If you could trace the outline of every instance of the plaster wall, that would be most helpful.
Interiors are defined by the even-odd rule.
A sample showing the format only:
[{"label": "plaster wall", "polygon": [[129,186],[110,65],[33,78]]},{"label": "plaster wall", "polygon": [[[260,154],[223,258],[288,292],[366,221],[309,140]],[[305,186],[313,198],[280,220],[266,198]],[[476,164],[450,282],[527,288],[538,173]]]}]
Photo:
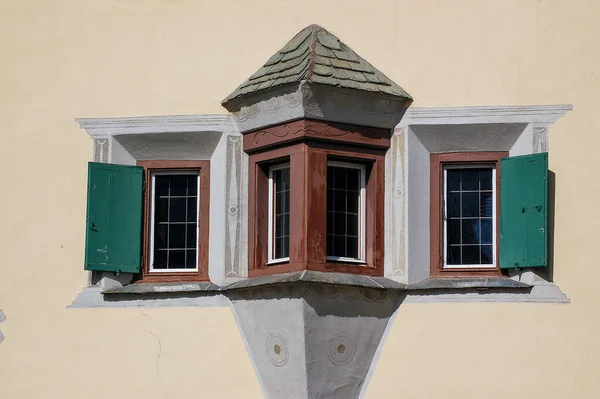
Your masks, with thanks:
[{"label": "plaster wall", "polygon": [[405,303],[400,306],[365,395],[369,398],[509,398],[597,398],[600,394],[597,372],[600,356],[597,287],[600,271],[597,266],[599,165],[593,162],[600,143],[600,98],[600,52],[598,48],[600,3],[587,0],[436,1],[380,0],[357,2],[308,0],[300,13],[292,2],[152,0],[142,4],[127,0],[47,2],[36,0],[2,3],[0,17],[0,119],[3,124],[0,150],[1,214],[0,233],[0,306],[9,317],[0,325],[5,339],[0,346],[0,398],[152,398],[177,397],[263,398],[263,394],[229,308],[95,309],[65,309],[88,282],[83,266],[86,164],[91,158],[92,142],[72,120],[81,117],[223,113],[219,102],[301,28],[313,22],[320,23],[413,95],[416,106],[439,106],[573,103],[574,110],[549,128],[550,168],[556,175],[554,279],[572,300],[570,305],[506,303]]}]

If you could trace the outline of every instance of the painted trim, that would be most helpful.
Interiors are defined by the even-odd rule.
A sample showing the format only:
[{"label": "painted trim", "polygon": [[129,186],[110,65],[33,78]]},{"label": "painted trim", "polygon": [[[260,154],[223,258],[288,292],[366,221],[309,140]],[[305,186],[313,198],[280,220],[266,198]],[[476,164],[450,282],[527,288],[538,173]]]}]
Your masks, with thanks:
[{"label": "painted trim", "polygon": [[464,124],[487,123],[545,123],[549,124],[553,123],[567,112],[573,109],[572,104],[565,104],[563,105],[543,105],[521,106],[487,106],[479,107],[475,106],[453,107],[434,107],[412,108],[408,109],[399,125],[400,126],[431,124]]},{"label": "painted trim", "polygon": [[155,116],[133,117],[99,118],[78,118],[74,120],[94,139],[126,134],[180,133],[191,132],[239,132],[230,115],[180,115],[178,116]]}]

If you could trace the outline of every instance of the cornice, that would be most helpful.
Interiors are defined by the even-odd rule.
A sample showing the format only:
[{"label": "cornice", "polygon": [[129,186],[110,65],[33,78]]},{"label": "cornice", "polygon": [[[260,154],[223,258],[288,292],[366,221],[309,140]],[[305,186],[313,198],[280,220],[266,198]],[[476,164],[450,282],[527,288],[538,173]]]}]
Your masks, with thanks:
[{"label": "cornice", "polygon": [[133,117],[101,118],[78,118],[74,120],[93,138],[105,137],[109,136],[125,134],[179,133],[192,132],[239,132],[230,115],[180,115],[178,116],[155,116]]},{"label": "cornice", "polygon": [[412,125],[437,124],[462,124],[485,123],[536,123],[549,124],[553,123],[560,117],[573,108],[569,103],[564,105],[544,105],[522,106],[489,106],[437,107],[409,108],[399,124],[400,127]]}]

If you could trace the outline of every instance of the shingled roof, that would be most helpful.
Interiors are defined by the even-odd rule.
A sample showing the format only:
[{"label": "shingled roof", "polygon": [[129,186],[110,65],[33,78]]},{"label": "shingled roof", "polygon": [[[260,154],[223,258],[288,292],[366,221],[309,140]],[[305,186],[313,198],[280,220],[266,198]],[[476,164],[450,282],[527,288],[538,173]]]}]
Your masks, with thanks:
[{"label": "shingled roof", "polygon": [[305,81],[325,85],[381,93],[408,98],[412,98],[403,89],[344,44],[337,37],[318,25],[313,24],[305,28],[297,34],[280,50],[276,53],[256,72],[221,103],[225,104],[236,98],[258,93],[268,89],[287,84]]}]

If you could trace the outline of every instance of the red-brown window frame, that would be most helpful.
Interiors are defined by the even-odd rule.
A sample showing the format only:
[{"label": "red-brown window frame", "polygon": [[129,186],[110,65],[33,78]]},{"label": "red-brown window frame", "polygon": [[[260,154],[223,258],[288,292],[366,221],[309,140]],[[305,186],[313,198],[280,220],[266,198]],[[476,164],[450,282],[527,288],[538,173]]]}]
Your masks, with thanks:
[{"label": "red-brown window frame", "polygon": [[[210,160],[141,160],[136,164],[143,167],[146,186],[144,194],[143,260],[141,278],[138,283],[159,282],[209,281],[208,268],[209,242],[210,190]],[[152,183],[151,174],[155,172],[167,171],[171,172],[178,171],[198,171],[200,180],[200,196],[198,230],[198,270],[189,272],[150,272],[150,237],[152,190]]]},{"label": "red-brown window frame", "polygon": [[[430,155],[430,257],[430,276],[435,277],[456,277],[469,276],[474,277],[503,276],[499,266],[499,245],[500,241],[499,234],[500,186],[500,160],[509,156],[509,152],[503,151],[501,152],[472,152],[438,153]],[[496,194],[496,205],[495,222],[496,238],[495,242],[496,252],[496,264],[495,268],[461,268],[443,269],[443,226],[442,222],[443,204],[443,169],[445,165],[478,165],[494,165],[496,172],[495,190]]]},{"label": "red-brown window frame", "polygon": [[[384,188],[385,150],[317,141],[307,141],[250,155],[249,160],[249,277],[304,270],[361,274],[377,276],[383,276],[384,236]],[[335,261],[327,259],[326,252],[327,222],[326,207],[327,163],[329,159],[366,165],[367,169],[366,193],[365,264],[357,264],[353,262]],[[268,167],[287,162],[290,166],[290,180],[292,193],[290,200],[290,260],[268,266]]]}]

